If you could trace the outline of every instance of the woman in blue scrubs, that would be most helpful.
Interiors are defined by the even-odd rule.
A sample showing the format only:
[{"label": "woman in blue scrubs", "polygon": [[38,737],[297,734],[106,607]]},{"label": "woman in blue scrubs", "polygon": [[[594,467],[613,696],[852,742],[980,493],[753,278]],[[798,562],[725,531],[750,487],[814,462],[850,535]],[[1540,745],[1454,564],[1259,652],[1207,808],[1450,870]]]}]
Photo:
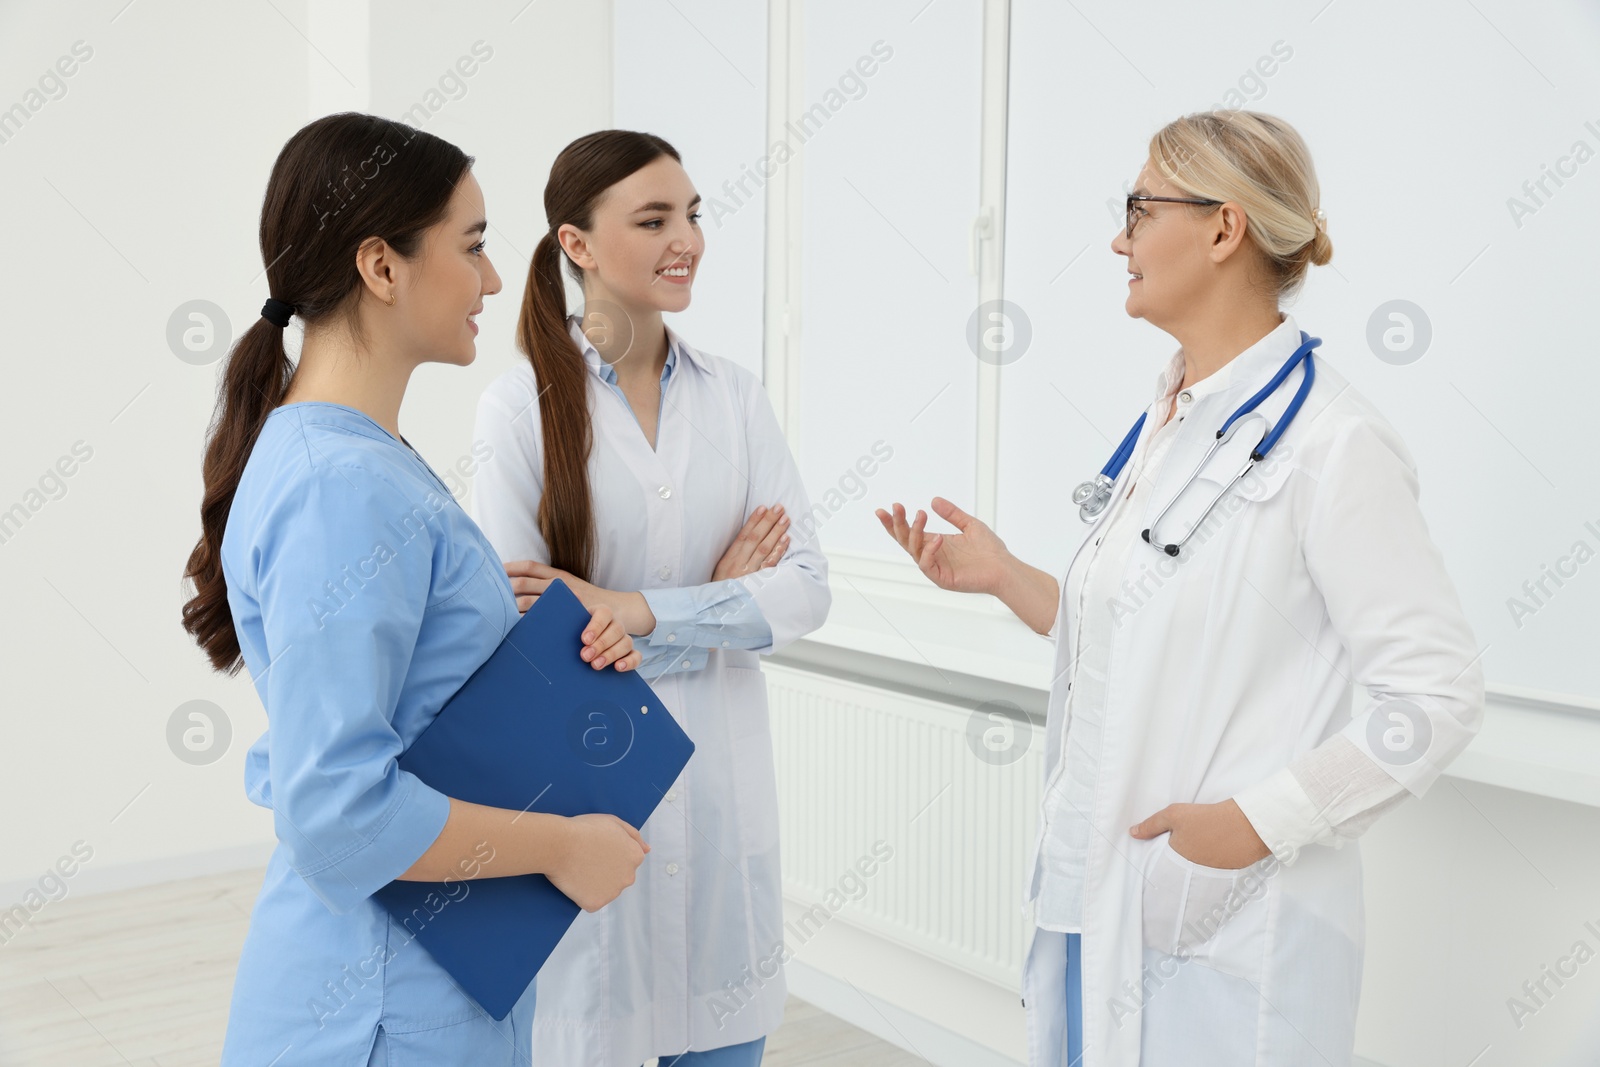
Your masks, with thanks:
[{"label": "woman in blue scrubs", "polygon": [[[204,463],[203,533],[186,567],[196,593],[184,606],[184,623],[219,671],[248,667],[267,714],[268,729],[246,755],[247,796],[271,812],[278,841],[257,900],[237,973],[222,1061],[229,1065],[527,1065],[534,993],[497,1023],[466,995],[371,894],[395,878],[446,883],[441,909],[467,891],[470,879],[542,872],[586,910],[597,910],[631,884],[647,848],[630,826],[606,814],[567,818],[484,807],[446,797],[398,767],[396,759],[499,643],[518,617],[518,604],[493,548],[397,427],[410,373],[423,362],[469,365],[475,358],[476,313],[501,282],[483,249],[487,222],[471,159],[443,140],[386,119],[346,112],[310,123],[287,142],[273,167],[261,215],[260,242],[272,298],[235,346],[226,365]],[[641,658],[607,608],[594,611],[580,654],[596,668],[633,669]],[[304,319],[305,337],[297,366],[285,354],[284,331],[293,313]]]}]

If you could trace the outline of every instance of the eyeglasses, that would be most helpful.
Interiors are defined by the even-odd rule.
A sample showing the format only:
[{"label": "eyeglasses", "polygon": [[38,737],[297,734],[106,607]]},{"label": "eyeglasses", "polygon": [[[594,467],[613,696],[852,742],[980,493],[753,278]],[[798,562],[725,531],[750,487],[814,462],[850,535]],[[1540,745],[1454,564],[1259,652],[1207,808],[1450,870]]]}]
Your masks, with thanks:
[{"label": "eyeglasses", "polygon": [[1211,199],[1183,198],[1129,194],[1126,198],[1125,220],[1126,224],[1126,236],[1131,239],[1137,219],[1135,215],[1135,201],[1179,203],[1197,205],[1219,205],[1224,202]]}]

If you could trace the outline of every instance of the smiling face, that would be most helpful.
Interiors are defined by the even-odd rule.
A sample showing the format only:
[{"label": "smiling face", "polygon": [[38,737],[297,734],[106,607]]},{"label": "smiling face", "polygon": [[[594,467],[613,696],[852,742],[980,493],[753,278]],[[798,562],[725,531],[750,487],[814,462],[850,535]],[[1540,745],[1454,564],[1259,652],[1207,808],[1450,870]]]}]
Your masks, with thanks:
[{"label": "smiling face", "polygon": [[[1230,256],[1238,241],[1231,238],[1230,222],[1242,233],[1243,216],[1236,204],[1205,206],[1159,202],[1134,202],[1135,225],[1131,240],[1122,228],[1111,242],[1112,251],[1127,258],[1130,287],[1125,306],[1130,317],[1142,318],[1164,330],[1211,295],[1218,280],[1217,267]],[[1187,197],[1193,195],[1164,179],[1151,160],[1146,162],[1132,191],[1136,195]]]},{"label": "smiling face", "polygon": [[478,328],[474,319],[482,309],[484,297],[501,291],[501,281],[484,248],[486,220],[482,190],[470,171],[457,185],[444,219],[427,230],[419,256],[405,263],[404,277],[397,291],[395,326],[419,361],[468,365],[475,359]]},{"label": "smiling face", "polygon": [[611,301],[632,313],[681,311],[689,307],[693,281],[706,246],[699,222],[700,197],[679,162],[665,154],[608,188],[597,202],[588,231],[566,223],[557,231],[565,250],[574,263],[584,270],[585,302]]}]

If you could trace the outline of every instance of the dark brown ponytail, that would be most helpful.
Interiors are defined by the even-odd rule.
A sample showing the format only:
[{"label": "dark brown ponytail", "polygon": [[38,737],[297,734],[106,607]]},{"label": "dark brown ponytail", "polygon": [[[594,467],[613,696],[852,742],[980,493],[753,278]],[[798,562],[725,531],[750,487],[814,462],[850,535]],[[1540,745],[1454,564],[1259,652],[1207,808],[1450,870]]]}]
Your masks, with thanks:
[{"label": "dark brown ponytail", "polygon": [[[355,258],[364,241],[377,236],[408,260],[420,252],[426,230],[445,218],[454,189],[474,161],[452,144],[398,122],[357,112],[324,116],[302,128],[284,145],[272,169],[262,207],[259,231],[268,294],[292,306],[309,328],[344,325],[354,330],[362,285]],[[240,478],[269,413],[284,401],[294,370],[284,347],[284,329],[257,318],[234,344],[224,366],[203,460],[202,532],[184,571],[196,591],[182,608],[182,623],[218,670],[234,675],[243,666],[221,565],[221,542]]]},{"label": "dark brown ponytail", "polygon": [[[608,188],[664,155],[680,161],[679,153],[665,140],[646,133],[606,129],[572,141],[556,158],[543,195],[548,227],[534,251],[519,317],[518,346],[531,361],[536,381],[542,425],[544,489],[537,517],[539,530],[548,548],[551,565],[588,581],[593,573],[596,535],[587,467],[593,437],[587,402],[588,369],[566,327],[566,299],[560,268],[564,255],[555,234],[567,222],[584,231],[592,227],[594,207]],[[583,271],[568,260],[568,270],[581,287]]]}]

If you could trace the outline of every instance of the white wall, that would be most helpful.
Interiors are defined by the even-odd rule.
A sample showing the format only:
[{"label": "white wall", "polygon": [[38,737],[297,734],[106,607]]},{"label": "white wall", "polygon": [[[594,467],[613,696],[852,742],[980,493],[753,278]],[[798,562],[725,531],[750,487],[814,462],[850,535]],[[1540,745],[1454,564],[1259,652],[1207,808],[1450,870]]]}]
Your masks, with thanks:
[{"label": "white wall", "polygon": [[663,136],[680,153],[686,173],[703,199],[700,209],[705,248],[690,308],[667,321],[692,344],[762,374],[763,261],[767,174],[760,161],[766,152],[764,121],[767,99],[767,11],[763,3],[729,3],[725,0],[676,0],[670,5],[651,0],[616,0],[613,125]]},{"label": "white wall", "polygon": [[[220,365],[182,362],[166,342],[169,315],[187,300],[213,301],[239,332],[267,297],[257,242],[258,213],[269,169],[284,141],[313,116],[364,107],[398,118],[420,100],[438,103],[421,125],[473,154],[492,226],[487,245],[506,287],[485,306],[477,363],[470,368],[422,367],[401,417],[406,434],[441,472],[468,452],[477,395],[516,356],[512,333],[531,246],[544,227],[541,194],[553,155],[572,138],[610,121],[610,3],[531,4],[516,0],[451,9],[417,0],[379,4],[277,0],[276,4],[108,3],[0,5],[0,108],[25,104],[29,87],[80,40],[93,53],[0,144],[5,240],[0,282],[8,383],[0,395],[0,511],[22,502],[27,520],[0,544],[5,739],[0,744],[0,809],[8,813],[0,847],[0,905],[10,906],[79,840],[93,852],[68,881],[71,892],[265,858],[272,838],[270,815],[244,798],[242,757],[266,725],[248,675],[217,676],[179,624],[181,572],[198,532],[201,451]],[[233,735],[215,763],[187,765],[168,747],[168,718],[192,699],[220,705]],[[470,77],[432,88],[480,40],[493,52]],[[47,472],[79,442],[90,456],[56,487]]]},{"label": "white wall", "polygon": [[[1357,1051],[1383,1067],[1589,1067],[1600,1062],[1600,871],[1600,809],[1445,776],[1424,798],[1409,800],[1377,823],[1362,840],[1368,932]],[[1581,939],[1589,961],[1562,963]],[[1543,981],[1550,995],[1529,996],[1522,983]],[[1562,985],[1543,977],[1543,967],[1566,969]],[[1523,1004],[1514,1014],[1511,997]]]},{"label": "white wall", "polygon": [[803,33],[804,96],[793,108],[795,127],[805,126],[798,353],[803,417],[792,439],[814,500],[846,478],[852,487],[866,470],[885,468],[871,498],[841,508],[830,499],[823,544],[831,552],[899,552],[872,514],[886,492],[924,507],[935,493],[970,503],[975,479],[975,402],[979,364],[961,338],[978,297],[978,279],[969,270],[969,226],[979,204],[982,0],[957,0],[930,6],[923,0],[898,0],[864,7],[845,0],[806,0]]}]

